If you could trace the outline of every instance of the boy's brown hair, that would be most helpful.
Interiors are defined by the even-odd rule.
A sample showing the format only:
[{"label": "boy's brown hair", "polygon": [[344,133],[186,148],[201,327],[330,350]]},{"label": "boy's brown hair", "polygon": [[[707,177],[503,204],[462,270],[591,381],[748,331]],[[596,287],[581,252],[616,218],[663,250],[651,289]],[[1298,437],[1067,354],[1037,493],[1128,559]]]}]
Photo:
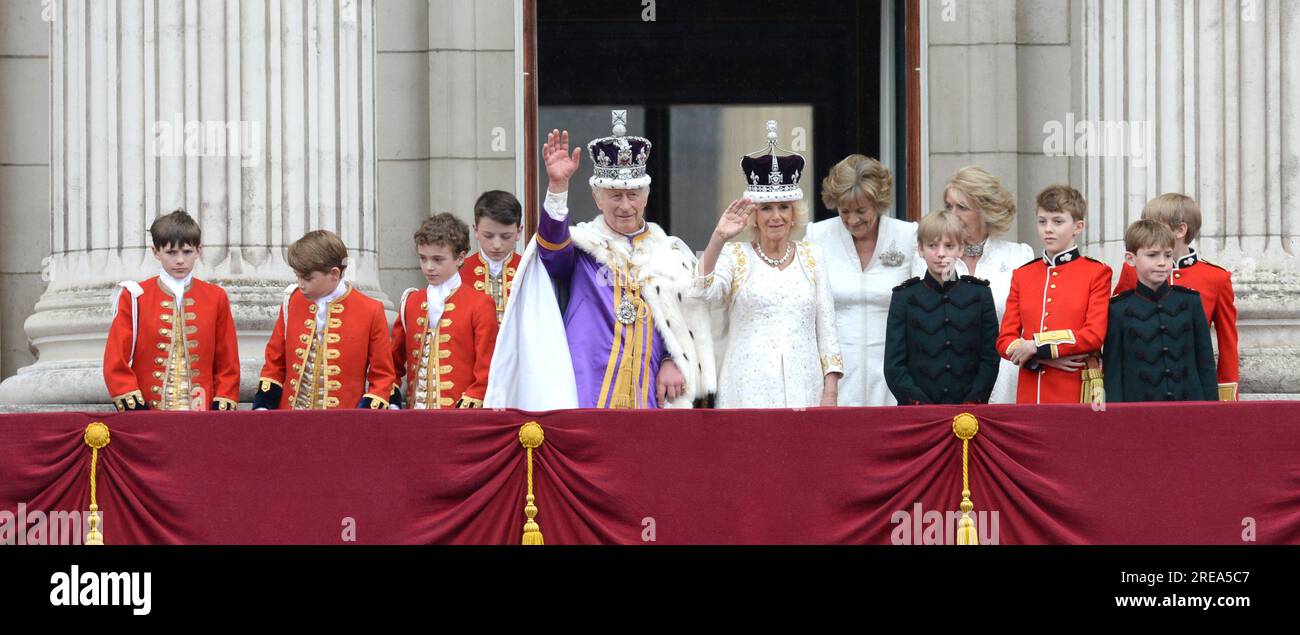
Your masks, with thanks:
[{"label": "boy's brown hair", "polygon": [[515,196],[507,192],[499,190],[493,190],[482,193],[474,205],[474,223],[477,224],[481,218],[486,217],[503,225],[520,226],[522,217],[522,206]]},{"label": "boy's brown hair", "polygon": [[1047,213],[1069,213],[1075,221],[1085,220],[1086,212],[1086,202],[1082,194],[1074,188],[1067,185],[1058,184],[1047,187],[1038,194],[1036,201],[1037,208]]},{"label": "boy's brown hair", "polygon": [[452,214],[444,212],[435,215],[423,221],[413,237],[417,246],[428,245],[444,245],[450,248],[455,256],[458,257],[469,252],[470,243],[468,226]]},{"label": "boy's brown hair", "polygon": [[158,249],[163,249],[169,246],[181,247],[190,246],[198,248],[202,246],[201,230],[196,221],[184,210],[177,210],[170,213],[158,216],[151,224],[149,230],[152,240],[153,246]]},{"label": "boy's brown hair", "polygon": [[1162,222],[1150,219],[1142,219],[1132,223],[1126,230],[1124,235],[1126,252],[1136,253],[1140,250],[1155,247],[1170,249],[1174,249],[1175,237],[1169,226]]},{"label": "boy's brown hair", "polygon": [[962,223],[955,213],[944,210],[937,210],[926,215],[919,222],[917,232],[917,240],[918,246],[923,246],[932,239],[941,239],[945,237],[950,237],[959,244],[964,240],[964,228]]},{"label": "boy's brown hair", "polygon": [[342,272],[346,269],[348,254],[346,246],[338,235],[327,230],[316,230],[307,233],[288,248],[288,264],[299,276],[308,277],[314,272],[329,273],[335,266]]},{"label": "boy's brown hair", "polygon": [[1194,199],[1181,193],[1165,193],[1149,201],[1144,207],[1142,213],[1142,218],[1158,221],[1165,224],[1172,230],[1180,224],[1187,224],[1187,232],[1184,238],[1184,243],[1190,243],[1198,237],[1201,224],[1201,210]]}]

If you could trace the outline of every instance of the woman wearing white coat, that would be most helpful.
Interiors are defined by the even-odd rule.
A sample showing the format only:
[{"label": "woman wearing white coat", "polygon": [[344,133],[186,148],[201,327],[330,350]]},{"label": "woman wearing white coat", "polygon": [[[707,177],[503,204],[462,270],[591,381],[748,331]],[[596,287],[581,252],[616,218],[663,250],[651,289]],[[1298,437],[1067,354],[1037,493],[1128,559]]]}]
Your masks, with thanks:
[{"label": "woman wearing white coat", "polygon": [[[989,281],[999,321],[1003,318],[1013,270],[1036,258],[1030,245],[1002,240],[997,237],[1009,229],[1014,219],[1016,208],[1014,197],[995,176],[980,167],[971,166],[959,169],[950,178],[945,187],[944,194],[945,209],[955,213],[962,221],[966,232],[964,250],[955,265],[956,275],[971,275]],[[1015,403],[1019,367],[1004,359],[1000,363],[998,376],[988,403]]]},{"label": "woman wearing white coat", "polygon": [[883,406],[897,403],[885,382],[883,371],[885,332],[889,305],[893,288],[912,276],[913,263],[917,258],[916,238],[917,224],[896,219],[885,215],[892,202],[893,177],[889,169],[874,159],[856,153],[836,164],[822,182],[822,202],[837,213],[837,217],[814,223],[808,229],[807,240],[821,247],[826,260],[835,307],[838,339],[845,372],[839,382],[838,403],[842,406]]}]

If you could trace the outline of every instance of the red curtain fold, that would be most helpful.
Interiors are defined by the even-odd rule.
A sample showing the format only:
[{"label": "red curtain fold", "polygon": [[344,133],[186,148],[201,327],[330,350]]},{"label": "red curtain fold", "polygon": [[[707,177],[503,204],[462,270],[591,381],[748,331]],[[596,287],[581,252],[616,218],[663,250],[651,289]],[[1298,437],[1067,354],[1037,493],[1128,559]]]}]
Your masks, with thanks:
[{"label": "red curtain fold", "polygon": [[970,485],[980,535],[1003,544],[1244,544],[1251,534],[1258,543],[1300,543],[1300,404],[1289,402],[1114,404],[1099,413],[1084,405],[857,408],[793,410],[640,411],[252,412],[226,413],[55,413],[0,416],[0,512],[87,510],[90,451],[81,438],[88,422],[105,421],[113,438],[99,458],[98,495],[106,544],[346,544],[352,535],[357,543],[520,544],[524,520],[525,464],[517,435],[521,423],[536,419],[545,430],[545,444],[534,453],[538,520],[547,544],[878,544],[950,541],[961,496],[961,443],[952,432],[952,416],[968,411],[979,417],[980,431],[970,444]]}]

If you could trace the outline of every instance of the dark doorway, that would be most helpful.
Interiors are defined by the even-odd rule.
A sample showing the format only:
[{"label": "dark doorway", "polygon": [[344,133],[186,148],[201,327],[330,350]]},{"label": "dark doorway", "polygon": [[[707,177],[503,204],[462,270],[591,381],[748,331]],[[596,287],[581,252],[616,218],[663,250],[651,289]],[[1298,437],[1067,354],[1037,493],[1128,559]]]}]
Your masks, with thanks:
[{"label": "dark doorway", "polygon": [[[790,121],[781,123],[782,145],[805,154],[811,168],[803,179],[816,219],[831,214],[820,202],[820,180],[831,165],[854,151],[879,157],[896,171],[896,188],[907,182],[899,143],[890,143],[889,156],[881,156],[882,92],[894,93],[901,65],[881,60],[902,60],[903,37],[882,38],[882,20],[889,20],[889,29],[902,28],[902,0],[753,0],[742,3],[732,1],[544,0],[537,2],[537,76],[539,137],[553,127],[569,127],[577,144],[609,133],[609,108],[629,109],[629,133],[647,137],[653,142],[649,170],[654,181],[646,217],[685,238],[712,224],[721,209],[716,203],[744,186],[738,163],[741,153],[766,145],[762,127],[748,124],[773,110]],[[746,121],[744,130],[721,130],[723,121]],[[885,135],[903,126],[890,112]],[[725,145],[732,157],[717,152]],[[806,117],[807,124],[790,125]]]}]

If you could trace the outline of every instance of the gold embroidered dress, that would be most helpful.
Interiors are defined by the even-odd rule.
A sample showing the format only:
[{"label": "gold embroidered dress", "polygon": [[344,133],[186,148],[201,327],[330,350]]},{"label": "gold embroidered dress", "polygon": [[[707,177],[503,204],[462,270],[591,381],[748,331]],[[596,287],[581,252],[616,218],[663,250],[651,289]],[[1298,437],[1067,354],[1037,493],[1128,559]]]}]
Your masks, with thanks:
[{"label": "gold embroidered dress", "polygon": [[796,243],[794,262],[780,270],[763,263],[749,243],[730,243],[724,248],[711,275],[697,278],[692,294],[726,308],[729,325],[729,335],[719,375],[717,397],[718,408],[763,408],[812,407],[820,405],[825,374],[844,372],[836,330],[833,299],[820,249],[808,242]]}]

